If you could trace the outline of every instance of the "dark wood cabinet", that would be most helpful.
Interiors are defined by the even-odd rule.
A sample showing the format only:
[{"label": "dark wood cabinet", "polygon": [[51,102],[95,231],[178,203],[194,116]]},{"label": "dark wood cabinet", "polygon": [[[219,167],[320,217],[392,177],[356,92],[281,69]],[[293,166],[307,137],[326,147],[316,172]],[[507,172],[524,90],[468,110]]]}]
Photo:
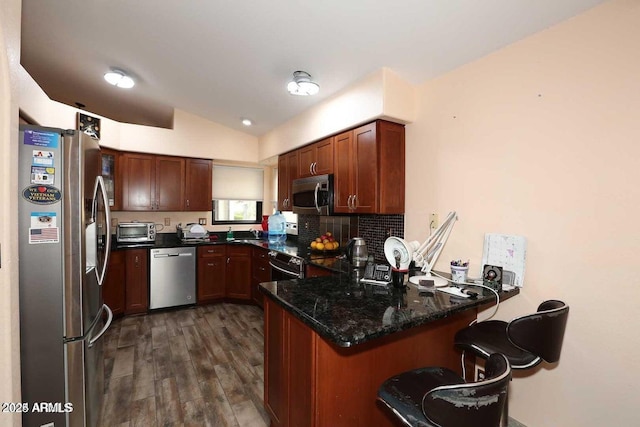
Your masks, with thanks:
[{"label": "dark wood cabinet", "polygon": [[404,212],[405,170],[405,151],[404,126],[380,120],[334,136],[335,163],[334,178],[334,209],[336,213],[364,213],[397,214]]},{"label": "dark wood cabinet", "polygon": [[124,314],[125,310],[125,288],[126,276],[125,251],[112,251],[110,255],[107,273],[105,281],[103,285],[103,301],[111,310],[114,316],[120,316]]},{"label": "dark wood cabinet", "polygon": [[263,295],[259,289],[259,283],[266,282],[271,280],[271,271],[268,256],[268,249],[253,247],[252,264],[251,296],[254,302],[261,307],[263,306]]},{"label": "dark wood cabinet", "polygon": [[229,298],[244,300],[251,300],[251,277],[252,273],[251,266],[251,247],[243,245],[228,245],[227,250],[226,292],[226,296]]},{"label": "dark wood cabinet", "polygon": [[150,211],[156,209],[155,178],[155,156],[151,155],[136,153],[125,153],[121,156],[122,172],[122,209],[126,211]]},{"label": "dark wood cabinet", "polygon": [[265,377],[264,398],[265,406],[271,417],[271,425],[281,427],[314,425],[311,415],[313,411],[314,399],[314,385],[313,376],[315,368],[312,354],[315,338],[311,330],[267,298],[265,304]]},{"label": "dark wood cabinet", "polygon": [[120,154],[118,151],[106,148],[101,148],[102,164],[102,176],[104,181],[109,202],[110,210],[117,211],[121,210],[121,198],[120,165]]},{"label": "dark wood cabinet", "polygon": [[281,210],[288,211],[292,210],[292,195],[291,188],[293,180],[298,178],[298,151],[295,151],[279,156],[278,161],[278,209]]},{"label": "dark wood cabinet", "polygon": [[189,211],[207,211],[211,210],[212,196],[212,161],[205,159],[186,159],[185,197],[185,203],[184,210]]},{"label": "dark wood cabinet", "polygon": [[145,313],[148,308],[148,249],[129,249],[124,251],[125,255],[125,314]]},{"label": "dark wood cabinet", "polygon": [[198,247],[198,266],[197,303],[204,304],[219,301],[226,298],[247,301],[251,301],[251,247],[244,245],[226,245],[207,245]]},{"label": "dark wood cabinet", "polygon": [[120,155],[122,191],[122,210],[133,211],[209,211],[211,207],[212,161],[204,159],[196,159],[168,156],[161,156],[127,152]]},{"label": "dark wood cabinet", "polygon": [[333,137],[331,137],[302,148],[298,150],[298,176],[299,178],[317,175],[329,174],[333,173],[334,167],[334,145]]},{"label": "dark wood cabinet", "polygon": [[226,268],[227,263],[226,245],[214,245],[209,246],[200,246],[197,250],[198,255],[197,266],[197,302],[200,304],[214,302],[225,298]]},{"label": "dark wood cabinet", "polygon": [[184,211],[185,191],[184,183],[185,179],[185,159],[180,157],[156,156],[155,163],[155,185],[156,205],[155,209],[161,211]]}]

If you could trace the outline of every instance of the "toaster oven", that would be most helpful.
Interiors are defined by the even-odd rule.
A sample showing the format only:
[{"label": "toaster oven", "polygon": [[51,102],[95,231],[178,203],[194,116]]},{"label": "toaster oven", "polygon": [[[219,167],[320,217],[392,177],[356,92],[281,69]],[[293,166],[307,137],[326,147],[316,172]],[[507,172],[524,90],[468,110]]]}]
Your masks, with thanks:
[{"label": "toaster oven", "polygon": [[151,222],[123,222],[118,224],[116,230],[116,241],[119,243],[153,243],[156,239],[156,230],[155,223]]}]

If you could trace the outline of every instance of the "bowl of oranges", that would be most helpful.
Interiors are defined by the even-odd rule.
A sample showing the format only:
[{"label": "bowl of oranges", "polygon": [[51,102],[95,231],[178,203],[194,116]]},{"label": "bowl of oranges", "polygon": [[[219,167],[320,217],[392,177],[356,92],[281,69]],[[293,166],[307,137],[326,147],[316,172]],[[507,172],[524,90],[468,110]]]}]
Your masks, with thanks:
[{"label": "bowl of oranges", "polygon": [[339,247],[339,242],[335,240],[331,232],[325,232],[322,236],[318,237],[313,241],[311,242],[310,247],[311,250],[317,252],[326,252],[337,251]]}]

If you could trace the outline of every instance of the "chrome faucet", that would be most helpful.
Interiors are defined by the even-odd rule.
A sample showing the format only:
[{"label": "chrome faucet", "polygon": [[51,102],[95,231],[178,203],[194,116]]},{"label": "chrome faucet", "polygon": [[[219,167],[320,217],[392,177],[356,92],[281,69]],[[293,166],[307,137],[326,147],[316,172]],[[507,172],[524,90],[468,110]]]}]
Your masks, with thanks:
[{"label": "chrome faucet", "polygon": [[255,237],[255,239],[259,239],[260,230],[256,230],[252,228],[251,227],[248,231],[253,233]]}]

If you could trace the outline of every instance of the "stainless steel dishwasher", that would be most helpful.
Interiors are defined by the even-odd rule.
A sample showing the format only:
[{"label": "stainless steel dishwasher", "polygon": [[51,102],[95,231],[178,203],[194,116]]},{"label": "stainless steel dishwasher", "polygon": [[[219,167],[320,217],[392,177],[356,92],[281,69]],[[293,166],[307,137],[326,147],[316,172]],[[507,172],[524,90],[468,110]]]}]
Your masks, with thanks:
[{"label": "stainless steel dishwasher", "polygon": [[166,308],[191,304],[195,304],[196,300],[196,247],[177,247],[173,248],[152,249],[150,260],[150,309]]}]

